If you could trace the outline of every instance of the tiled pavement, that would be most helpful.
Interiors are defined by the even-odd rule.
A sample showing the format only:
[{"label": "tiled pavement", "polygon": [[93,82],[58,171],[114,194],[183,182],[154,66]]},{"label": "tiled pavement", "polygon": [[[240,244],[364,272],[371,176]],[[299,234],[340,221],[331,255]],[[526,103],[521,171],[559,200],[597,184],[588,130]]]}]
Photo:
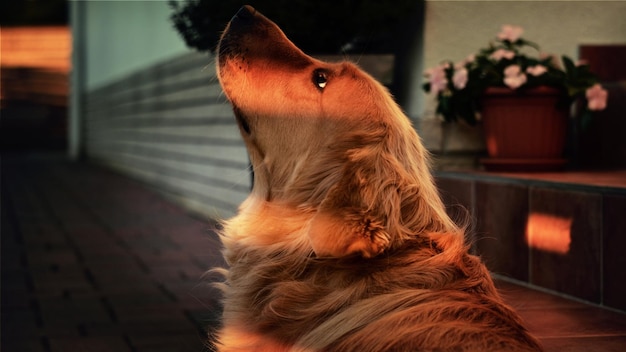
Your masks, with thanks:
[{"label": "tiled pavement", "polygon": [[215,324],[219,315],[218,296],[202,275],[211,267],[221,264],[218,239],[212,231],[213,223],[190,215],[139,184],[102,168],[64,162],[57,158],[45,160],[14,159],[9,156],[2,159],[2,351],[202,351],[205,338],[205,327]]},{"label": "tiled pavement", "polygon": [[[1,351],[66,351],[70,352],[89,351],[205,351],[205,330],[218,324],[219,311],[218,294],[207,284],[211,279],[203,276],[208,268],[222,264],[213,223],[182,210],[143,185],[102,168],[82,163],[69,163],[58,157],[2,156],[1,270],[2,274]],[[543,342],[548,351],[626,351],[626,315],[602,309],[501,281],[501,292],[528,322],[530,328]]]}]

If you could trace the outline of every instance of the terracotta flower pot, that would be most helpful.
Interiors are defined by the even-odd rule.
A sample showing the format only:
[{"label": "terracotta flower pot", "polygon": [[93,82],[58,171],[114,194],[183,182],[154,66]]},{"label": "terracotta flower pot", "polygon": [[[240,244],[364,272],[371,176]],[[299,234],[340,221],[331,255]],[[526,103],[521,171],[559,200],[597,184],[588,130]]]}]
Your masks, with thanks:
[{"label": "terracotta flower pot", "polygon": [[563,95],[559,90],[548,87],[539,87],[522,91],[515,91],[508,88],[494,88],[487,88],[482,101],[482,116],[489,158],[481,160],[488,171],[546,171],[560,169],[565,165],[566,161],[563,157],[567,131],[568,107],[562,103]]}]

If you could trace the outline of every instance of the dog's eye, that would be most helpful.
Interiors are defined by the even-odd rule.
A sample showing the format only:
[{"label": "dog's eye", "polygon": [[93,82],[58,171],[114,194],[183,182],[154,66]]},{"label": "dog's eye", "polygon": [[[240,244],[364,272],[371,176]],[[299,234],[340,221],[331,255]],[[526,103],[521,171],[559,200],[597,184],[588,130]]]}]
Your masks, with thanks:
[{"label": "dog's eye", "polygon": [[313,80],[315,84],[319,89],[323,89],[327,86],[328,76],[326,72],[322,70],[315,70],[313,76]]}]

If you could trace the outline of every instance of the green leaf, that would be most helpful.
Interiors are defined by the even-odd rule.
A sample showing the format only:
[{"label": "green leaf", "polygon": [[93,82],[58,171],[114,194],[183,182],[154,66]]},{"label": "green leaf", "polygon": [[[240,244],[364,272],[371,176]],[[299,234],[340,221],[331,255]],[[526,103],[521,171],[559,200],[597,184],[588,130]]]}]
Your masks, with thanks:
[{"label": "green leaf", "polygon": [[517,42],[518,43],[521,45],[519,46],[524,45],[529,46],[533,48],[538,51],[540,51],[540,49],[539,45],[533,42],[523,39],[520,38]]},{"label": "green leaf", "polygon": [[563,54],[562,58],[566,71],[568,74],[569,75],[575,75],[577,70],[576,66],[572,60],[568,57],[564,55]]}]

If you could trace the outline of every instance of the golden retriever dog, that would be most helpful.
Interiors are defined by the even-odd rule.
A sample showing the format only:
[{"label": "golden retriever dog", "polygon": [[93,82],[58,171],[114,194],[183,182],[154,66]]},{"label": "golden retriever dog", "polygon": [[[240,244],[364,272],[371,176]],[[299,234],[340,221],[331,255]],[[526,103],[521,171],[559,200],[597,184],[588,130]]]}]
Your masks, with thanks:
[{"label": "golden retriever dog", "polygon": [[539,351],[539,343],[528,333],[517,314],[502,302],[488,271],[477,257],[469,254],[463,231],[448,217],[430,173],[427,153],[411,124],[383,86],[350,62],[326,63],[308,56],[287,39],[279,27],[248,5],[243,7],[233,18],[223,34],[218,49],[218,78],[233,108],[254,169],[254,187],[234,218],[225,221],[221,236],[228,268],[220,271],[225,275],[222,325],[216,333],[216,350],[227,351]]}]

